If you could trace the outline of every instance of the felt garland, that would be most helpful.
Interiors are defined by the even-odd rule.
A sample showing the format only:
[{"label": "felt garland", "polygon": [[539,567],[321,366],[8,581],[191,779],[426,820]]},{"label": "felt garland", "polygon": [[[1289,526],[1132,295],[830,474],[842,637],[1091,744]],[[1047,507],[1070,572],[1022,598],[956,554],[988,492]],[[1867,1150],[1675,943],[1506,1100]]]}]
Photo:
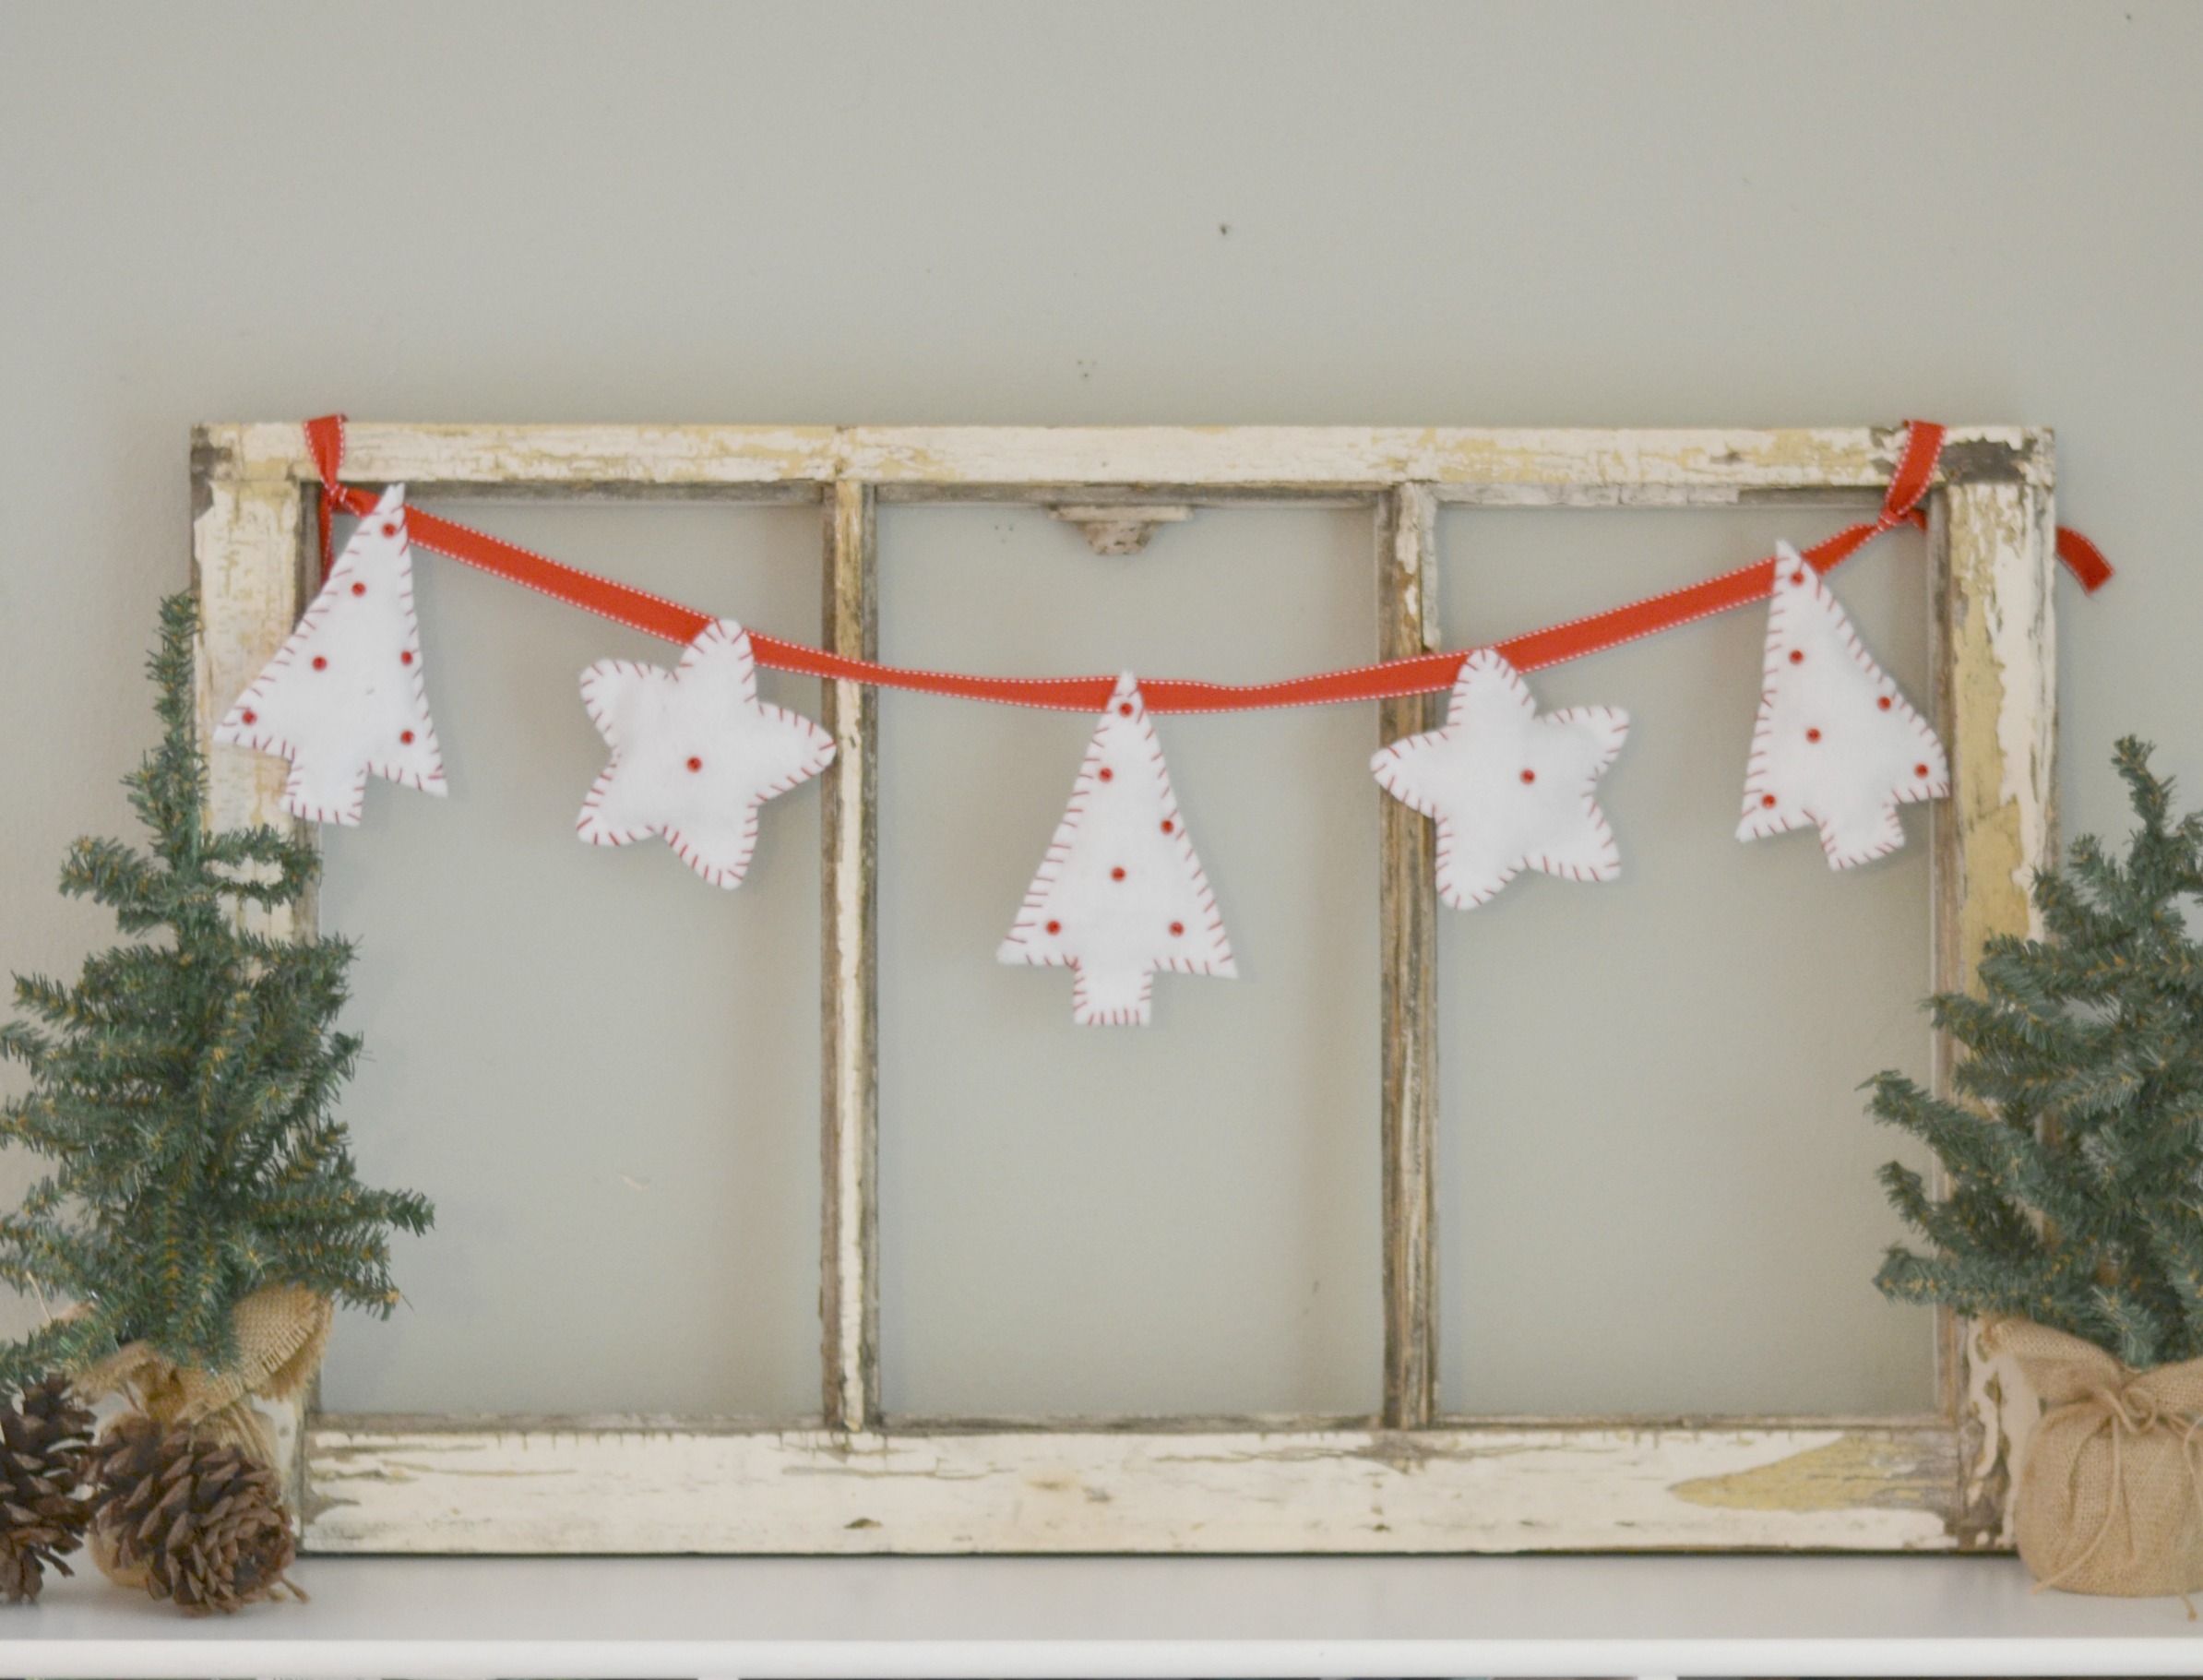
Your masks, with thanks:
[{"label": "felt garland", "polygon": [[[412,535],[421,545],[646,633],[685,645],[714,621],[710,616],[652,593],[604,578],[433,515],[415,512]],[[1603,650],[1769,597],[1777,561],[1771,556],[1698,584],[1493,644],[1518,672],[1527,672]],[[1451,688],[1467,653],[1447,650],[1265,685],[1232,685],[1191,679],[1143,678],[1147,709],[1153,714],[1251,709],[1399,697]],[[1093,712],[1107,703],[1116,678],[986,677],[902,668],[831,653],[751,631],[752,649],[758,665],[795,673],[993,702]],[[1853,525],[1803,552],[1806,561],[1824,575],[1877,537],[1903,523],[1925,525],[1920,505],[1931,484],[1947,429],[1938,423],[1909,421],[1905,448],[1877,518]],[[306,423],[305,435],[324,487],[323,506],[363,514],[374,505],[365,493],[341,483],[344,419],[339,414]],[[2057,554],[2091,593],[2113,575],[2107,561],[2087,538],[2059,528]]]},{"label": "felt garland", "polygon": [[237,700],[213,733],[216,741],[284,757],[293,765],[282,800],[286,809],[305,820],[357,825],[370,772],[440,796],[447,788],[426,696],[418,625],[412,603],[411,553],[402,486],[391,486],[369,509],[340,556],[326,571],[324,585],[270,664]]},{"label": "felt garland", "polygon": [[1763,667],[1764,690],[1748,761],[1739,840],[1761,839],[1804,826],[1817,826],[1831,868],[1845,868],[1885,855],[1905,843],[1897,805],[1948,795],[1948,768],[1943,746],[1931,728],[1868,654],[1825,582],[1785,543],[1779,552],[1779,584],[1770,602]]},{"label": "felt garland", "polygon": [[611,760],[586,798],[576,829],[589,843],[616,846],[658,834],[706,881],[730,888],[740,884],[755,846],[760,804],[823,770],[833,759],[836,745],[825,730],[797,714],[758,700],[749,637],[739,625],[725,619],[708,626],[686,649],[675,672],[623,661],[601,661],[585,671],[580,685],[585,707],[611,749]]},{"label": "felt garland", "polygon": [[[215,738],[292,758],[285,808],[315,821],[357,822],[368,773],[444,792],[409,587],[412,543],[685,648],[677,669],[601,661],[583,674],[583,699],[611,754],[576,823],[580,839],[613,846],[658,833],[707,881],[732,888],[745,874],[763,803],[828,767],[835,743],[811,721],[756,699],[755,667],[956,697],[1098,714],[1099,721],[1061,825],[999,954],[1003,961],[1074,969],[1076,1020],[1087,1024],[1146,1023],[1157,969],[1231,978],[1235,971],[1222,922],[1176,803],[1149,714],[1213,712],[1391,698],[1451,690],[1447,724],[1389,745],[1371,763],[1384,790],[1437,821],[1440,895],[1463,910],[1485,902],[1523,868],[1595,882],[1617,876],[1621,856],[1593,790],[1626,738],[1627,715],[1602,706],[1541,714],[1522,675],[1761,601],[1770,602],[1763,697],[1746,780],[1740,840],[1816,825],[1832,868],[1857,865],[1904,843],[1896,805],[1948,792],[1947,759],[1934,733],[1865,651],[1822,578],[1861,548],[1900,524],[1921,525],[1947,429],[1913,421],[1879,513],[1802,552],[1792,549],[1693,585],[1495,643],[1246,686],[1168,677],[994,677],[896,667],[784,641],[405,506],[401,485],[375,496],[342,483],[346,423],[333,414],[304,425],[318,474],[325,585],[292,638],[217,729]],[[2090,593],[2113,575],[2092,542],[2061,527],[2057,554]],[[330,553],[336,510],[364,519],[339,558]]]},{"label": "felt garland", "polygon": [[1525,867],[1578,881],[1609,881],[1620,874],[1619,849],[1592,792],[1595,782],[1620,753],[1630,724],[1626,712],[1613,707],[1573,708],[1542,715],[1519,673],[1494,649],[1470,653],[1451,695],[1447,722],[1438,730],[1404,738],[1379,751],[1372,760],[1373,775],[1388,793],[1437,822],[1436,885],[1447,904],[1464,909],[1484,903]]},{"label": "felt garland", "polygon": [[[662,639],[688,645],[713,622],[711,617],[661,596],[594,575],[438,517],[416,511],[411,523],[414,541],[439,553]],[[1398,697],[1451,688],[1466,654],[1449,650],[1267,685],[1233,685],[1185,679],[1145,679],[1146,709],[1153,713],[1234,710]],[[901,668],[828,652],[751,631],[751,647],[757,664],[799,674],[1030,707],[1098,712],[1114,690],[1115,677],[1058,678],[986,677]],[[1498,649],[1517,670],[1527,671],[1589,654],[1768,596],[1775,563],[1771,557],[1695,586],[1497,644]],[[1911,518],[1932,480],[1946,428],[1917,421],[1909,426],[1906,448],[1878,518],[1852,527],[1806,552],[1816,569],[1828,570],[1871,540]],[[363,514],[374,505],[365,493],[340,483],[345,425],[340,415],[306,423],[306,436],[324,485],[323,506]]]},{"label": "felt garland", "polygon": [[1064,816],[997,958],[1003,963],[1071,967],[1075,971],[1074,1019],[1078,1024],[1146,1024],[1149,1019],[1152,976],[1158,969],[1232,979],[1237,974],[1220,913],[1172,790],[1165,761],[1137,682],[1129,672],[1121,677],[1101,714]]}]

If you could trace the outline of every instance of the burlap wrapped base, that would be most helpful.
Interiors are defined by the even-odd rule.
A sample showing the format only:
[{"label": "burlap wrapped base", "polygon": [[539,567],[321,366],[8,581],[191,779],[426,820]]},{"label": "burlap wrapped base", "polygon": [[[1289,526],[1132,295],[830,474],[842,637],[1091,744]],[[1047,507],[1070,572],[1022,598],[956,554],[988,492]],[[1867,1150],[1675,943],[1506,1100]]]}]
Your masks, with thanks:
[{"label": "burlap wrapped base", "polygon": [[[219,1373],[174,1364],[144,1342],[132,1342],[75,1376],[75,1388],[88,1399],[123,1392],[151,1419],[164,1425],[191,1424],[199,1439],[235,1446],[272,1467],[278,1446],[268,1422],[253,1404],[256,1399],[281,1402],[302,1392],[314,1376],[325,1352],[333,1319],[333,1303],[312,1291],[292,1285],[259,1289],[238,1303],[232,1316],[239,1361],[232,1370]],[[95,1534],[92,1549],[95,1563],[119,1585],[143,1587],[146,1569],[123,1567]]]},{"label": "burlap wrapped base", "polygon": [[2150,1597],[2203,1591],[2203,1358],[2137,1373],[2094,1344],[2026,1320],[2004,1319],[1987,1328],[1983,1341],[1991,1352],[2013,1354],[2047,1408],[2023,1447],[2015,1515],[2018,1552],[2040,1585],[2084,1593]]}]

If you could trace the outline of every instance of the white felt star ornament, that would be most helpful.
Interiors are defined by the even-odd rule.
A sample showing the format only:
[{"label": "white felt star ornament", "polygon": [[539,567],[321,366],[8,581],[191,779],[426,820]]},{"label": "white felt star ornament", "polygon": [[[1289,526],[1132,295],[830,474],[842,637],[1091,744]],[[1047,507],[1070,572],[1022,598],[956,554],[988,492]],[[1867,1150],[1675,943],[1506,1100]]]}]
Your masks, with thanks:
[{"label": "white felt star ornament", "polygon": [[1830,868],[1850,867],[1887,854],[1905,843],[1897,805],[1943,796],[1948,792],[1948,766],[1941,741],[1861,645],[1845,614],[1819,576],[1789,544],[1780,546],[1768,623],[1762,697],[1747,769],[1739,840],[1817,825]]},{"label": "white felt star ornament", "polygon": [[758,700],[750,639],[739,624],[723,618],[705,628],[687,648],[675,670],[617,661],[600,661],[584,672],[580,691],[590,716],[611,748],[611,760],[589,793],[576,827],[582,840],[617,846],[659,833],[706,881],[730,889],[740,884],[754,850],[761,803],[818,773],[834,758],[834,741],[822,728],[799,715]]},{"label": "white felt star ornament", "polygon": [[1482,649],[1465,660],[1454,687],[1445,727],[1399,740],[1374,756],[1372,770],[1387,792],[1437,821],[1437,888],[1447,904],[1466,909],[1486,902],[1525,867],[1577,880],[1609,880],[1620,874],[1619,850],[1593,795],[1593,785],[1621,750],[1628,727],[1627,713],[1611,707],[1575,708],[1541,715],[1523,678],[1495,651]]},{"label": "white felt star ornament", "polygon": [[291,637],[212,733],[216,741],[288,758],[292,766],[281,801],[284,809],[304,819],[351,826],[359,823],[369,773],[441,796],[447,789],[423,685],[420,637],[412,602],[411,557],[402,485],[392,485],[360,523]]}]

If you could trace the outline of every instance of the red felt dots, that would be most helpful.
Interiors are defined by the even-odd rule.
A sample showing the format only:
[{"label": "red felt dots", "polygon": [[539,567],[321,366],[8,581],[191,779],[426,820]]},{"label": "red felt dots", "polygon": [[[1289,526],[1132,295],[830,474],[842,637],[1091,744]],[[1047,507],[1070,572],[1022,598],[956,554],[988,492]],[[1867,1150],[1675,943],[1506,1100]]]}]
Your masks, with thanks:
[{"label": "red felt dots", "polygon": [[385,522],[381,528],[381,534],[386,538],[396,538],[399,527],[393,522]]},{"label": "red felt dots", "polygon": [[327,669],[327,663],[326,657],[317,655],[312,659],[312,668],[317,671]]},{"label": "red felt dots", "polygon": [[363,596],[366,591],[365,584],[355,581],[351,587],[351,592],[354,597]]},{"label": "red felt dots", "polygon": [[1061,922],[1054,920],[1050,920],[1045,925],[1045,931],[1052,935],[1060,934],[1062,930]]},{"label": "red felt dots", "polygon": [[1520,772],[1520,779],[1523,783],[1528,784],[1535,783],[1536,778],[1535,769],[1526,769]]},{"label": "red felt dots", "polygon": [[1805,732],[1808,742],[1816,743],[1821,739],[1821,731],[1817,728],[1810,728]]},{"label": "red felt dots", "polygon": [[1915,764],[1914,770],[1915,777],[1927,778],[1930,774],[1929,767],[1925,764]]},{"label": "red felt dots", "polygon": [[1790,663],[1798,664],[1804,662],[1804,655],[1802,650],[1793,649],[1789,656]]},{"label": "red felt dots", "polygon": [[1890,697],[1883,696],[1878,698],[1877,705],[1879,709],[1886,711],[1892,709],[1893,702]]},{"label": "red felt dots", "polygon": [[1106,782],[1113,780],[1113,770],[1107,767],[1102,767],[1098,772],[1100,780]]},{"label": "red felt dots", "polygon": [[399,739],[402,745],[411,745],[415,739],[415,733],[410,729],[401,732]]},{"label": "red felt dots", "polygon": [[1121,881],[1125,878],[1126,871],[1122,865],[1112,867],[1111,874],[1111,878],[1115,881]]},{"label": "red felt dots", "polygon": [[409,649],[401,652],[400,657],[401,663],[409,666],[413,662],[414,655],[412,651]]},{"label": "red felt dots", "polygon": [[1806,572],[1802,569],[1792,575],[1791,580],[1793,585],[1801,587],[1806,583],[1807,578]]},{"label": "red felt dots", "polygon": [[1763,795],[1761,803],[1764,807],[1772,808],[1778,804],[1777,799],[1772,793]]},{"label": "red felt dots", "polygon": [[699,772],[703,767],[701,757],[692,756],[686,759],[686,768],[692,772]]},{"label": "red felt dots", "polygon": [[1173,921],[1170,925],[1170,933],[1174,936],[1182,936],[1185,931],[1185,927],[1182,922]]},{"label": "red felt dots", "polygon": [[1121,716],[1129,717],[1133,715],[1134,709],[1130,701],[1120,702],[1117,709]]},{"label": "red felt dots", "polygon": [[1173,820],[1170,818],[1163,818],[1160,825],[1161,832],[1165,834],[1174,833],[1175,826]]},{"label": "red felt dots", "polygon": [[247,725],[251,725],[256,722],[256,713],[249,709],[241,713],[241,721]]}]

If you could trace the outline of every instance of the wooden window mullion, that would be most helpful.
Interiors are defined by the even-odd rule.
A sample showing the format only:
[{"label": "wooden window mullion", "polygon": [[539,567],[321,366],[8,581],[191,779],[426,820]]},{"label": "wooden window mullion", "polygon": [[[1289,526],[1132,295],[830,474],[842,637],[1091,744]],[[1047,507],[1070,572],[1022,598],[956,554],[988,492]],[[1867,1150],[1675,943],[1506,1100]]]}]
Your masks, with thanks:
[{"label": "wooden window mullion", "polygon": [[[1377,790],[1380,809],[1381,1174],[1385,1360],[1381,1423],[1388,1429],[1428,1428],[1437,1415],[1436,1246],[1435,1174],[1436,1105],[1436,915],[1435,827],[1431,820]],[[1435,648],[1435,500],[1429,486],[1410,483],[1382,493],[1375,516],[1380,659],[1392,661]],[[1429,728],[1443,718],[1446,696],[1411,696],[1379,703],[1379,745]]]},{"label": "wooden window mullion", "polygon": [[[876,1153],[876,699],[862,686],[828,684],[821,714],[840,752],[823,781],[823,1426],[674,1424],[654,1418],[310,1416],[302,1436],[313,1487],[305,1544],[327,1552],[1244,1552],[1726,1548],[1971,1549],[2004,1540],[2009,1469],[2032,1406],[1954,1324],[1946,1341],[1947,1412],[1934,1418],[1437,1420],[1435,903],[1433,825],[1380,796],[1384,1384],[1379,1423],[1246,1418],[1044,1427],[985,1423],[880,1439]],[[1435,647],[1435,506],[1661,506],[1879,494],[1901,438],[1895,430],[1646,432],[1394,428],[417,427],[360,423],[350,432],[352,482],[542,496],[637,494],[826,502],[824,643],[843,654],[876,652],[874,495],[1059,501],[1161,493],[1180,500],[1375,499],[1380,656]],[[2053,837],[2052,443],[2046,433],[1995,426],[1953,432],[1934,503],[1939,723],[1953,755],[1957,796],[1935,814],[1937,982],[1962,983],[1988,935],[2026,930],[2025,875],[2049,858]],[[313,463],[294,423],[205,426],[195,436],[194,553],[205,616],[200,721],[218,716],[287,635],[311,578]],[[210,755],[210,816],[219,823],[280,820],[282,764],[218,747]],[[1384,703],[1381,741],[1441,722],[1443,695]]]},{"label": "wooden window mullion", "polygon": [[[1952,482],[1932,497],[1928,522],[1936,725],[1950,756],[1952,797],[1933,806],[1933,968],[1937,991],[1978,991],[1977,967],[1991,937],[2038,932],[2029,893],[2033,874],[2055,862],[2054,501],[2046,450],[2030,473]],[[2006,1406],[1995,1369],[1973,1354],[1974,1324],[1939,1308],[1937,1353],[1939,1398],[1958,1426],[1957,1482],[1949,1523],[1961,1547],[2008,1543],[2009,1484],[2025,1410]],[[1934,1054],[1934,1085],[1949,1093],[1955,1046],[1938,1034]]]},{"label": "wooden window mullion", "polygon": [[[836,742],[836,759],[822,777],[822,1221],[821,1293],[824,1421],[829,1429],[858,1433],[879,1424],[877,1230],[876,902],[877,692],[870,686],[845,681],[824,682],[824,724]],[[838,479],[826,488],[823,636],[829,651],[863,659],[877,658],[875,496],[870,484]]]}]

